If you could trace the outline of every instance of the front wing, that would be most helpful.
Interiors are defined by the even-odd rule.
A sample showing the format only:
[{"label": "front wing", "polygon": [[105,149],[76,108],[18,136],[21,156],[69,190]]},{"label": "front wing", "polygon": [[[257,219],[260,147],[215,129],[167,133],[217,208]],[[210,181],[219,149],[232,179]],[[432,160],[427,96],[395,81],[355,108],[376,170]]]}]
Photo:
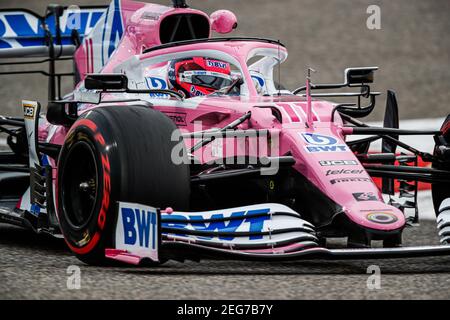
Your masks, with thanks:
[{"label": "front wing", "polygon": [[119,203],[118,222],[116,228],[116,248],[107,249],[105,253],[108,258],[136,265],[145,261],[160,262],[170,259],[181,261],[188,260],[198,260],[202,258],[250,260],[260,260],[264,261],[275,260],[330,259],[340,260],[345,259],[369,259],[406,258],[450,255],[450,246],[426,246],[391,248],[343,249],[330,249],[321,247],[315,235],[314,226],[303,220],[299,214],[284,205],[276,204],[265,204],[198,213],[164,211],[151,207],[128,203]]}]

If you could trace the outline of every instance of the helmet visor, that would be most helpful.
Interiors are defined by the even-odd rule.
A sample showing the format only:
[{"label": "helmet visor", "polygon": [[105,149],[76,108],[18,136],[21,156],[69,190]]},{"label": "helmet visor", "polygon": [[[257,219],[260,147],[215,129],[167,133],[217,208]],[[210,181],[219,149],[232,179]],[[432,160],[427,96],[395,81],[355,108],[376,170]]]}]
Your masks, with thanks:
[{"label": "helmet visor", "polygon": [[182,75],[181,80],[185,82],[204,87],[209,88],[216,90],[219,90],[232,84],[232,78],[229,76],[218,72],[204,71],[187,71]]}]

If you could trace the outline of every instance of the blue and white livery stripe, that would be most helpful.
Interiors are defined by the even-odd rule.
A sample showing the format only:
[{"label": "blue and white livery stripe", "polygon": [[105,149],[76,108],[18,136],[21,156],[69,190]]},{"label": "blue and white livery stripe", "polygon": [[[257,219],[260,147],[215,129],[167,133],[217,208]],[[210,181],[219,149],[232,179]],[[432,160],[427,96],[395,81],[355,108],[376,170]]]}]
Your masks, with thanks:
[{"label": "blue and white livery stripe", "polygon": [[194,213],[180,212],[174,212],[170,214],[161,214],[161,230],[164,238],[188,241],[198,241],[214,245],[263,246],[269,245],[280,242],[289,242],[299,238],[305,241],[315,241],[314,230],[312,225],[302,219],[298,213],[283,205],[271,203],[228,209]]},{"label": "blue and white livery stripe", "polygon": [[[15,10],[9,11],[0,11],[0,50],[22,48],[45,45],[45,33],[40,18],[29,11]],[[84,8],[86,9],[72,10],[69,9],[65,11],[60,19],[60,28],[62,39],[62,45],[72,44],[71,35],[72,29],[77,29],[82,38],[94,29],[97,23],[104,14],[106,10],[105,8]],[[53,15],[49,15],[44,19],[54,37],[56,34],[55,20]]]},{"label": "blue and white livery stripe", "polygon": [[85,38],[84,45],[89,51],[88,57],[90,61],[90,64],[88,72],[93,72],[95,73],[100,72],[103,67],[108,61],[118,46],[124,33],[124,28],[121,5],[121,0],[113,0],[110,4],[106,11],[90,34]]}]

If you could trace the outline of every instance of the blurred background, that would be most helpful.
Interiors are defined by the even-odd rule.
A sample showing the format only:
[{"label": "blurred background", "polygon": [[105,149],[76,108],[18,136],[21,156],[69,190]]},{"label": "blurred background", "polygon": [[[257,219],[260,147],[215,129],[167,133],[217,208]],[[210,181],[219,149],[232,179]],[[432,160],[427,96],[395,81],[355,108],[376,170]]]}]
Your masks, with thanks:
[{"label": "blurred background", "polygon": [[[344,69],[351,66],[379,66],[380,70],[376,74],[374,89],[385,93],[378,100],[377,109],[369,120],[380,120],[384,112],[385,95],[386,89],[392,89],[397,92],[400,107],[401,119],[444,117],[450,112],[450,38],[448,34],[450,30],[450,0],[388,0],[384,1],[368,0],[188,0],[188,4],[209,14],[218,9],[230,9],[237,15],[239,22],[238,29],[231,35],[256,36],[278,39],[286,45],[290,55],[281,72],[282,82],[289,90],[303,85],[307,66],[311,67],[318,71],[313,78],[315,82],[342,82]],[[8,76],[0,76],[0,114],[20,115],[20,100],[25,99],[32,99],[41,101],[45,107],[47,94],[47,79],[32,75],[14,77]],[[41,0],[23,1],[0,0],[0,8],[24,7],[43,14],[49,2],[83,5],[107,4],[109,0]],[[368,30],[366,23],[370,15],[366,12],[369,5],[378,5],[381,9],[381,30]],[[150,2],[171,5],[170,0],[151,0]],[[72,82],[68,80],[64,86],[66,92],[70,91]],[[8,69],[0,66],[0,70]]]}]

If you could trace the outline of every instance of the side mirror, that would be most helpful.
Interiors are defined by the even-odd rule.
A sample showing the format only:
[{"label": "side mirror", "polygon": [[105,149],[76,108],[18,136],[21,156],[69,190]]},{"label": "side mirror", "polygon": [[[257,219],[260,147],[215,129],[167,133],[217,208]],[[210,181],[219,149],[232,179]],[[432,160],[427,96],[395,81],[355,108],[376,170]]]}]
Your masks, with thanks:
[{"label": "side mirror", "polygon": [[349,86],[354,85],[373,83],[374,79],[374,71],[378,70],[378,67],[363,67],[361,68],[349,68],[345,70],[345,84]]},{"label": "side mirror", "polygon": [[50,101],[48,104],[46,116],[48,122],[55,125],[71,126],[78,118],[77,109],[77,103],[72,102],[56,101]]},{"label": "side mirror", "polygon": [[113,90],[122,90],[124,91],[128,89],[128,79],[126,75],[120,74],[88,74],[84,81],[85,88],[89,90],[100,90],[104,91]]},{"label": "side mirror", "polygon": [[231,32],[238,27],[237,18],[234,13],[228,10],[218,10],[211,14],[210,19],[211,17],[211,22],[212,30],[213,30],[221,34],[226,34]]}]

